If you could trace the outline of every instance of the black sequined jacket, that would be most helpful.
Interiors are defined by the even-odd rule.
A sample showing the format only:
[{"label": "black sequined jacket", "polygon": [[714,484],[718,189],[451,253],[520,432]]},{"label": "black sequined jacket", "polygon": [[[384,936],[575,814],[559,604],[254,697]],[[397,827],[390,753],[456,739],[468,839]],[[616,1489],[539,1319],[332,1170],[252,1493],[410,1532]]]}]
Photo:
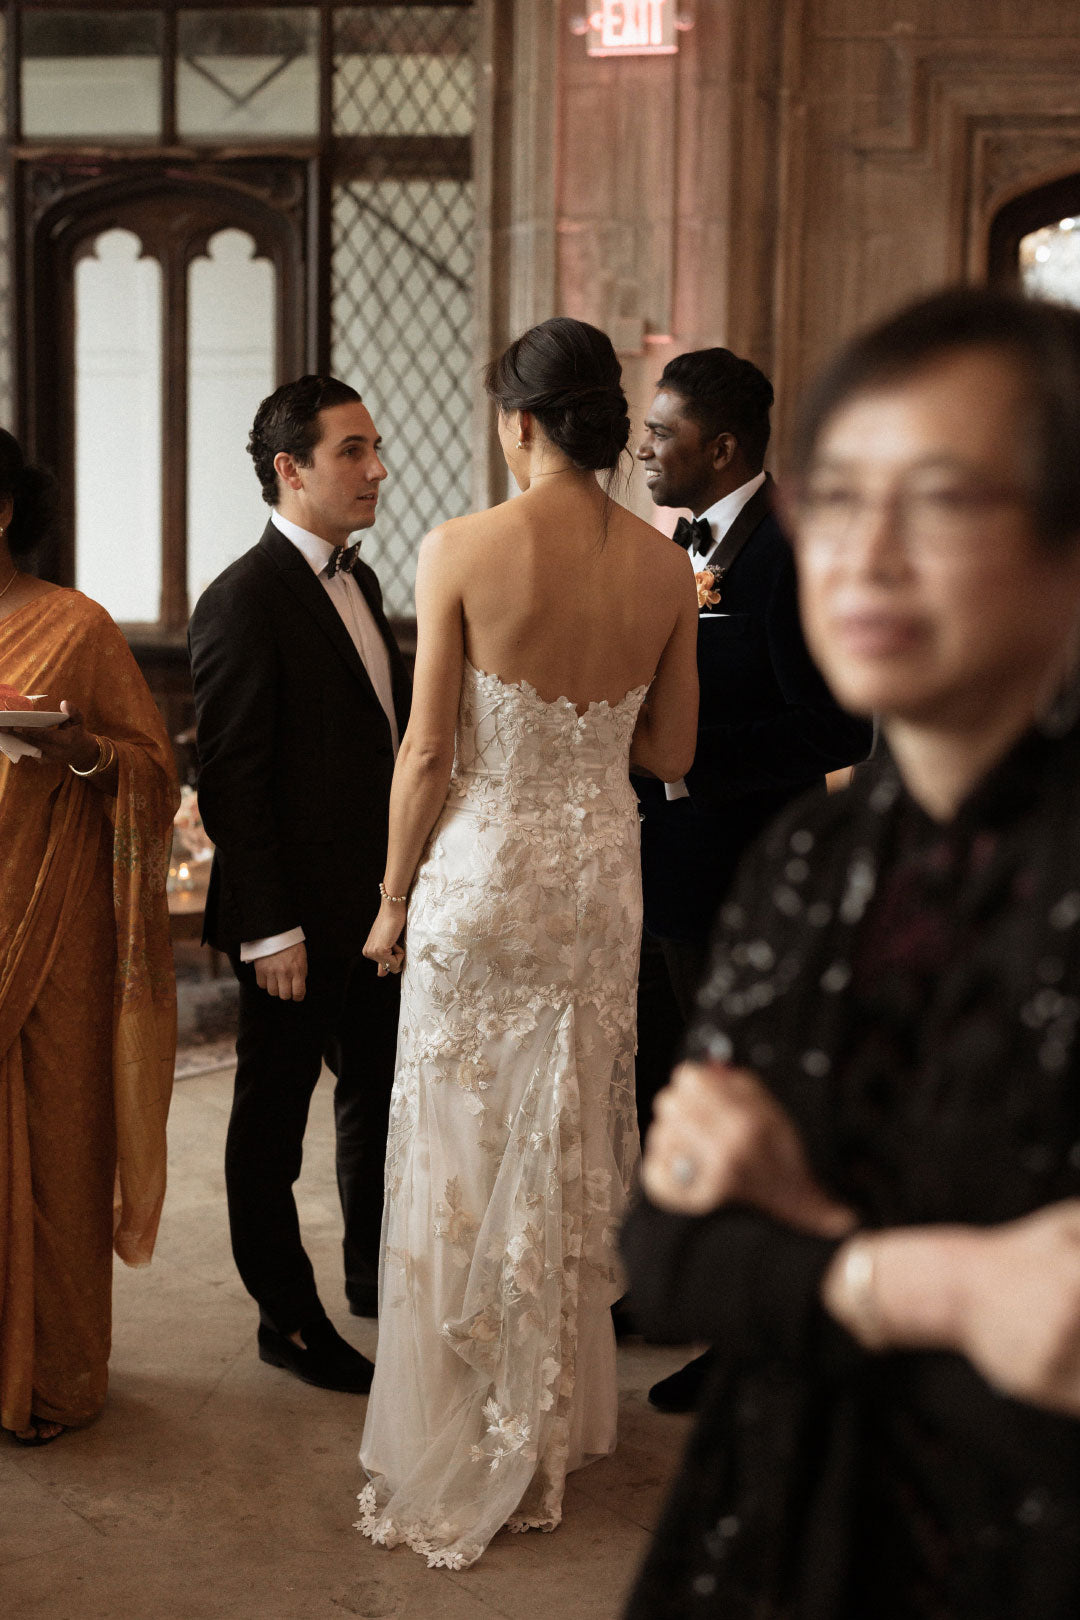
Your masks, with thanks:
[{"label": "black sequined jacket", "polygon": [[[748,858],[722,916],[689,1047],[756,1069],[797,1120],[817,1175],[871,1227],[934,1222],[997,1223],[1080,1192],[1080,727],[1060,736],[1026,735],[946,826],[935,824],[909,799],[888,756],[864,768],[846,793],[793,808]],[[835,1247],[734,1207],[700,1219],[676,1218],[641,1203],[624,1234],[635,1309],[647,1334],[674,1342],[709,1339],[721,1352],[685,1462],[628,1610],[629,1620],[919,1620],[1076,1620],[1080,1613],[1080,1424],[999,1396],[961,1357],[941,1354],[866,1355],[820,1308],[820,1281]]]}]

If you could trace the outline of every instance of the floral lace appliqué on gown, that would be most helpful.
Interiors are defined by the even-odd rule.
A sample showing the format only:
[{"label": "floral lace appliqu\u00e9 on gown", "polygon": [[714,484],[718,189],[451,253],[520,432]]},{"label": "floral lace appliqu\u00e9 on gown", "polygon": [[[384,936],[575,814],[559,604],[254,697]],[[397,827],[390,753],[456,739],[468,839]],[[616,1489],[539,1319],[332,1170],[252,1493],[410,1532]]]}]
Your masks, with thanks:
[{"label": "floral lace appliqu\u00e9 on gown", "polygon": [[388,1146],[378,1355],[360,1456],[370,1482],[360,1495],[360,1529],[378,1544],[406,1543],[434,1565],[462,1569],[476,1560],[499,1529],[556,1528],[567,1471],[614,1449],[616,1411],[615,1347],[609,1308],[620,1292],[616,1239],[638,1155],[634,1091],[635,999],[641,915],[638,813],[628,776],[629,745],[645,687],[579,714],[567,698],[546,702],[526,683],[508,684],[465,665],[453,780],[410,894],[398,1056]]}]

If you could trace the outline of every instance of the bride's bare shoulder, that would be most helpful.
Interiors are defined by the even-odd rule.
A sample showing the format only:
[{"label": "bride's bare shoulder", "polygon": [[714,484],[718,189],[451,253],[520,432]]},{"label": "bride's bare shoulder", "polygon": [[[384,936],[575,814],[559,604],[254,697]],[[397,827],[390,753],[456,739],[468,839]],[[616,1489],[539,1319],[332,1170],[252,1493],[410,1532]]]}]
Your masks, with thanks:
[{"label": "bride's bare shoulder", "polygon": [[425,536],[421,546],[421,556],[433,560],[466,562],[479,549],[483,549],[512,533],[512,524],[507,512],[510,502],[500,506],[450,519],[439,524]]},{"label": "bride's bare shoulder", "polygon": [[492,508],[445,520],[429,532],[422,544],[445,548],[467,545],[471,542],[493,538],[507,531],[511,525],[509,510],[511,503],[508,501]]},{"label": "bride's bare shoulder", "polygon": [[687,569],[688,561],[686,552],[660,530],[635,514],[624,509],[620,513],[620,542],[629,549],[635,550],[654,576],[659,572],[660,577],[669,576],[674,580],[681,580]]},{"label": "bride's bare shoulder", "polygon": [[460,588],[474,574],[479,557],[489,558],[492,545],[510,532],[510,524],[502,514],[504,508],[497,508],[449,519],[439,524],[425,535],[419,550],[418,567],[429,578],[438,577]]}]

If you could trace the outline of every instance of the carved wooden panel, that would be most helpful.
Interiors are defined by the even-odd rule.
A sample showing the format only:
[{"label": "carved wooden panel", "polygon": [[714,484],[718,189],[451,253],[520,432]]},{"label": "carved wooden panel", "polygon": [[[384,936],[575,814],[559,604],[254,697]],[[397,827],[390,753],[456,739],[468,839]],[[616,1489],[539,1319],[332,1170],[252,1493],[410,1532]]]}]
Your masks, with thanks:
[{"label": "carved wooden panel", "polygon": [[1001,205],[1026,189],[1080,168],[1080,7],[1055,0],[952,1],[948,6],[905,0],[808,0],[802,7],[797,61],[789,51],[784,89],[784,153],[805,179],[798,193],[783,197],[778,216],[779,254],[790,296],[777,313],[773,357],[782,387],[777,410],[780,455],[788,439],[797,396],[807,379],[842,337],[905,299],[949,281],[986,277],[991,224]]},{"label": "carved wooden panel", "polygon": [[986,276],[993,219],[1019,194],[1080,170],[1080,5],[1070,0],[699,0],[692,5],[694,28],[680,37],[679,56],[656,62],[590,62],[568,29],[575,0],[563,0],[558,168],[558,307],[610,325],[630,349],[635,321],[643,326],[645,357],[625,362],[637,414],[664,359],[680,349],[722,342],[749,356],[769,372],[777,388],[774,464],[781,466],[799,393],[839,340],[905,299],[949,281]]}]

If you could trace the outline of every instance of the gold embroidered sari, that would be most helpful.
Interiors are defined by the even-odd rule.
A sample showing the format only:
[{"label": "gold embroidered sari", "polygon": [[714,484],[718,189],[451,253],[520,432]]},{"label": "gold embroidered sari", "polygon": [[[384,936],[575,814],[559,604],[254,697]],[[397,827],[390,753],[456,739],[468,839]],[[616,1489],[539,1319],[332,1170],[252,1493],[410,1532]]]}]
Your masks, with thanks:
[{"label": "gold embroidered sari", "polygon": [[76,591],[56,589],[0,620],[0,680],[23,692],[46,694],[39,708],[56,710],[63,698],[82,711],[87,729],[114,742],[119,766],[118,795],[109,798],[59,765],[36,759],[0,760],[0,1426],[21,1430],[32,1416],[71,1425],[92,1419],[105,1400],[111,1322],[111,1250],[132,1266],[147,1263],[152,1253],[165,1187],[165,1126],[174,1067],[176,1014],[165,885],[171,824],[178,800],[172,754],[161,718],[123,636],[103,609]]}]

